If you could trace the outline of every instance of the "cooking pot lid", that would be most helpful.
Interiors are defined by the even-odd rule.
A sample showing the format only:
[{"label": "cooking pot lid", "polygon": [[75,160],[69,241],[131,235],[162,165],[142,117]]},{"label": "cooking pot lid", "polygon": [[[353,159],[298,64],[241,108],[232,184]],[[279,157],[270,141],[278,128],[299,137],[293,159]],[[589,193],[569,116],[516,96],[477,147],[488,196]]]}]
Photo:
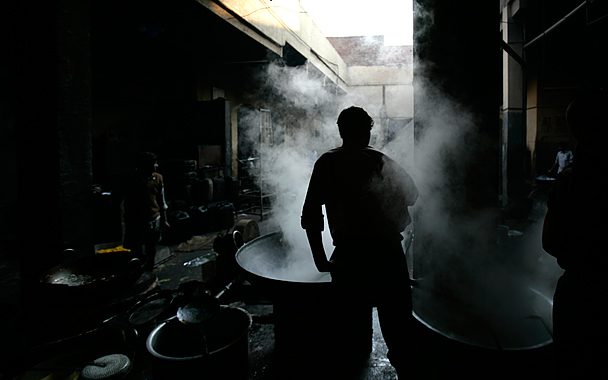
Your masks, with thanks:
[{"label": "cooking pot lid", "polygon": [[215,297],[209,296],[203,296],[179,308],[177,313],[177,317],[179,321],[185,324],[201,324],[210,320],[219,312],[220,308],[219,302]]}]

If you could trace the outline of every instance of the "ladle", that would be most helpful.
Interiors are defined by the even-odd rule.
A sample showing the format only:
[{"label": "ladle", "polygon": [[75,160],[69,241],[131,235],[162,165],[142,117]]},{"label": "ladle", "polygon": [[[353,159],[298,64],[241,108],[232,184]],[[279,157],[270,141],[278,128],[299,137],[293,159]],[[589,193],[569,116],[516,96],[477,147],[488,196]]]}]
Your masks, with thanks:
[{"label": "ladle", "polygon": [[180,322],[189,325],[197,325],[205,323],[211,319],[219,312],[220,308],[219,300],[217,298],[210,296],[197,297],[197,298],[184,306],[179,307],[177,313],[177,317]]},{"label": "ladle", "polygon": [[189,303],[179,308],[177,314],[177,319],[184,324],[199,327],[201,331],[203,355],[208,355],[208,350],[205,333],[204,323],[212,319],[220,310],[220,304],[218,298],[206,295],[200,297]]}]

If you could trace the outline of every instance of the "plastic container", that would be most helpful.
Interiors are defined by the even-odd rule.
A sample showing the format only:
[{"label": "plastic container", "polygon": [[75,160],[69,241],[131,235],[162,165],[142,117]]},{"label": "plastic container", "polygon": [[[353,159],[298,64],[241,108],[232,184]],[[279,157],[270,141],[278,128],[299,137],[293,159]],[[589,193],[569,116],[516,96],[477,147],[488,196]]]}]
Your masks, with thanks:
[{"label": "plastic container", "polygon": [[169,231],[170,240],[174,242],[181,242],[189,240],[193,236],[192,229],[191,221],[190,217],[187,212],[181,211],[177,211],[173,212],[169,212],[167,216],[169,224],[171,227]]},{"label": "plastic container", "polygon": [[191,181],[191,197],[193,202],[198,205],[205,205],[213,201],[214,187],[213,180],[208,178],[198,178]]},{"label": "plastic container", "polygon": [[231,202],[235,202],[237,200],[239,193],[239,186],[237,178],[230,176],[226,176],[225,179],[225,183],[226,199]]},{"label": "plastic container", "polygon": [[226,187],[225,178],[223,177],[215,177],[213,180],[213,201],[216,202],[225,200],[225,185]]},{"label": "plastic container", "polygon": [[212,219],[211,214],[208,209],[204,206],[193,206],[187,211],[191,219],[191,229],[193,235],[201,235],[212,230]]},{"label": "plastic container", "polygon": [[234,226],[235,214],[235,209],[233,203],[224,203],[219,206],[217,224],[217,229],[222,230],[230,230]]}]

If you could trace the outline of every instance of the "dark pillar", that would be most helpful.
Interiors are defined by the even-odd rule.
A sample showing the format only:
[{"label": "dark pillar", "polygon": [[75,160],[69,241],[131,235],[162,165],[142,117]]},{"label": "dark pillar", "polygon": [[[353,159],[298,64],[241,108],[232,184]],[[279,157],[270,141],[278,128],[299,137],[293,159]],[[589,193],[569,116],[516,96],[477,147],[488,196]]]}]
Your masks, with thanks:
[{"label": "dark pillar", "polygon": [[60,261],[60,252],[66,248],[74,248],[81,254],[92,253],[91,181],[91,93],[90,70],[90,5],[88,0],[61,0],[49,2],[43,1],[20,2],[14,13],[13,39],[14,43],[16,135],[19,197],[18,202],[18,222],[24,300],[28,303],[34,290],[33,285],[40,273]]},{"label": "dark pillar", "polygon": [[493,249],[498,211],[499,155],[499,120],[498,115],[501,92],[499,33],[498,19],[500,3],[486,0],[461,1],[443,0],[415,0],[414,54],[415,58],[414,91],[416,159],[420,172],[421,196],[415,222],[417,245],[415,251],[415,276],[425,276],[434,264],[464,263],[461,258]]},{"label": "dark pillar", "polygon": [[525,186],[530,164],[529,155],[526,145],[526,115],[527,91],[526,87],[527,69],[524,62],[524,51],[523,46],[524,34],[522,10],[507,6],[503,10],[502,21],[502,39],[509,49],[502,53],[508,59],[503,59],[503,68],[502,73],[504,81],[502,108],[502,150],[503,156],[501,160],[502,188],[502,205],[511,218],[518,218],[527,217],[527,210],[524,206],[526,197]]}]

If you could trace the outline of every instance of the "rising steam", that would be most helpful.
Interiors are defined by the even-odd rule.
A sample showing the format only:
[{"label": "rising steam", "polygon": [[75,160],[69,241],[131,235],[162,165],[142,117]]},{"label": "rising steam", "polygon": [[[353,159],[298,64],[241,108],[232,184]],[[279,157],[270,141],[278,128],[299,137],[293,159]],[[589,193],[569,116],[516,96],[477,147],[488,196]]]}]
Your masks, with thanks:
[{"label": "rising steam", "polygon": [[[426,83],[418,82],[416,86],[417,98],[416,122],[424,125],[423,132],[414,138],[414,126],[411,122],[388,144],[375,147],[393,158],[411,174],[420,192],[419,200],[411,211],[414,216],[414,227],[417,239],[414,267],[421,270],[412,276],[423,276],[433,286],[448,289],[457,289],[453,295],[463,299],[472,297],[485,300],[482,307],[496,311],[497,304],[503,301],[506,293],[510,299],[525,299],[530,285],[537,284],[538,274],[545,271],[538,262],[547,256],[531,241],[532,248],[523,248],[533,260],[500,254],[494,233],[498,223],[497,210],[493,208],[464,213],[457,212],[465,202],[463,169],[472,164],[466,152],[485,142],[477,138],[479,121],[472,112]],[[364,98],[353,98],[348,95],[337,95],[320,80],[309,74],[305,67],[292,68],[272,63],[260,75],[260,91],[270,104],[283,115],[292,115],[272,126],[285,131],[284,138],[262,146],[259,152],[261,176],[276,195],[273,205],[274,219],[293,248],[289,265],[284,265],[280,277],[297,281],[306,281],[319,276],[313,263],[305,232],[300,226],[300,216],[315,157],[341,144],[336,123],[337,116],[342,109],[354,104],[368,110],[379,126],[379,115],[373,113],[374,105],[366,103]],[[331,255],[333,249],[326,222],[324,238],[327,256]],[[252,141],[259,141],[257,130],[253,128]],[[555,278],[544,273],[542,278]],[[256,121],[257,114],[248,115]]]}]

